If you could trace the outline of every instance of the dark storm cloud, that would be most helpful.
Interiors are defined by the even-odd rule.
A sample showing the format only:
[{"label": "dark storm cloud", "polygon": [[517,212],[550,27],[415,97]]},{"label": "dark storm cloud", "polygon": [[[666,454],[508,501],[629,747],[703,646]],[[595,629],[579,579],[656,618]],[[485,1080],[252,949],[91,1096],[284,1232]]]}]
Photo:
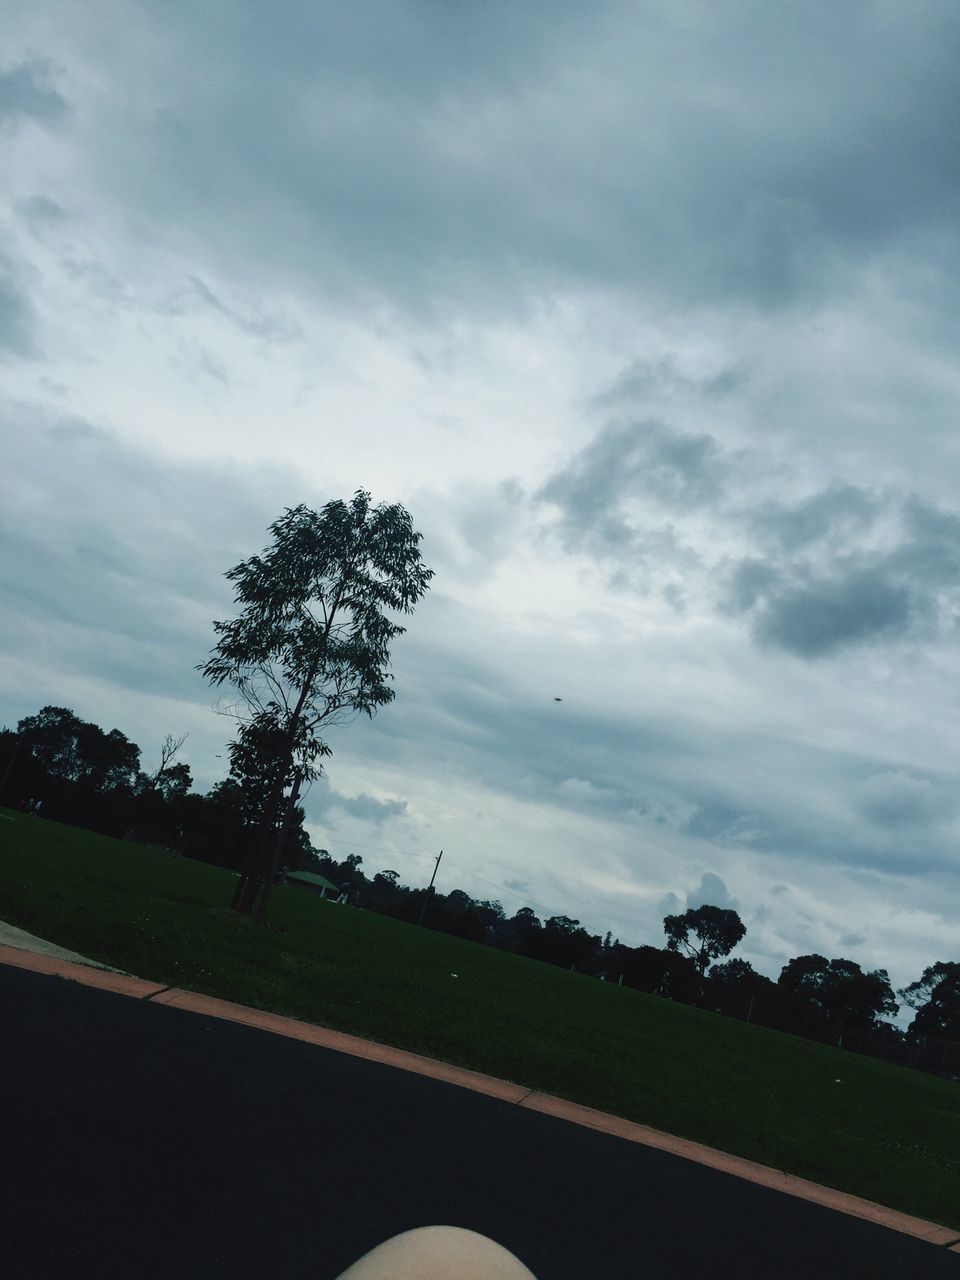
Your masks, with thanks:
[{"label": "dark storm cloud", "polygon": [[719,400],[744,386],[748,380],[745,369],[732,366],[705,377],[693,378],[681,372],[672,358],[665,357],[655,360],[640,358],[630,363],[607,389],[591,397],[590,407],[606,411],[675,392],[697,395],[707,400]]},{"label": "dark storm cloud", "polygon": [[377,823],[381,823],[390,818],[405,815],[407,808],[407,802],[402,800],[390,800],[380,801],[364,792],[354,797],[341,796],[335,804],[349,815],[360,820]]},{"label": "dark storm cloud", "polygon": [[333,787],[326,776],[322,775],[309,789],[307,800],[312,821],[317,821],[322,815],[328,819],[335,810],[361,821],[370,822],[378,825],[392,818],[403,816],[407,810],[407,802],[399,799],[379,800],[365,792],[354,796],[346,796]]},{"label": "dark storm cloud", "polygon": [[[959,168],[949,122],[957,116],[960,16],[952,3],[926,3],[921,16],[889,6],[813,4],[761,11],[749,0],[725,6],[695,5],[695,20],[666,5],[449,6],[421,3],[238,6],[221,3],[145,5],[129,21],[143,36],[106,69],[117,90],[99,114],[101,181],[122,204],[147,214],[163,209],[164,232],[201,240],[222,269],[255,278],[264,273],[340,296],[425,309],[439,303],[511,312],[531,293],[588,285],[671,296],[675,302],[781,307],[847,287],[850,275],[893,247],[913,256],[935,241],[945,266],[956,260]],[[91,61],[109,60],[87,11],[71,35]]]},{"label": "dark storm cloud", "polygon": [[850,932],[841,935],[838,940],[840,945],[844,947],[861,947],[867,940],[867,935],[860,932]]},{"label": "dark storm cloud", "polygon": [[960,794],[953,780],[933,775],[924,776],[921,772],[898,769],[876,774],[866,779],[859,787],[857,797],[860,810],[867,819],[878,827],[899,829],[906,828],[912,829],[934,827],[951,820],[960,812]]},{"label": "dark storm cloud", "polygon": [[768,504],[757,509],[751,515],[752,528],[758,538],[771,540],[786,552],[795,552],[825,540],[845,542],[862,534],[873,526],[885,505],[880,495],[849,484],[832,486],[792,504],[781,502]]},{"label": "dark storm cloud", "polygon": [[751,610],[771,591],[775,589],[778,583],[778,573],[774,565],[762,559],[751,557],[739,561],[736,566],[729,574],[725,597],[722,603],[722,608],[736,614],[745,613]]},{"label": "dark storm cloud", "polygon": [[[676,433],[656,420],[637,423],[608,425],[542,486],[535,498],[560,510],[559,531],[568,550],[582,547],[614,553],[635,553],[638,547],[649,542],[653,530],[631,521],[626,504],[639,499],[672,512],[681,512],[717,501],[727,472],[727,463],[710,435]],[[659,532],[669,540],[669,531],[660,526]]]},{"label": "dark storm cloud", "polygon": [[51,63],[41,60],[33,60],[5,70],[0,70],[0,126],[13,126],[29,118],[43,124],[56,124],[66,116],[69,109],[65,99],[52,84],[54,69]]},{"label": "dark storm cloud", "polygon": [[891,569],[909,576],[911,580],[931,591],[956,584],[960,579],[960,512],[945,510],[919,498],[912,497],[904,503],[903,516],[906,535],[901,545],[889,556]]},{"label": "dark storm cloud", "polygon": [[751,812],[733,796],[727,797],[717,791],[702,785],[698,790],[696,808],[683,825],[684,832],[694,837],[719,843],[750,842],[758,837],[762,840],[769,839],[772,834],[767,825],[755,812]]},{"label": "dark storm cloud", "polygon": [[[498,4],[455,14],[443,5],[389,3],[372,12],[324,3],[308,7],[282,3],[271,10],[214,3],[201,9],[188,4],[141,11],[144,27],[153,29],[152,53],[135,73],[132,63],[111,68],[118,86],[130,75],[126,88],[138,108],[120,132],[101,120],[110,151],[99,166],[105,185],[129,207],[164,209],[167,230],[186,229],[192,244],[202,238],[211,257],[238,277],[283,276],[306,288],[369,301],[385,296],[414,307],[429,306],[429,291],[484,277],[491,253],[503,259],[495,244],[513,216],[527,225],[521,236],[532,247],[539,219],[531,209],[524,217],[517,193],[505,209],[496,175],[510,123],[495,118],[522,102],[531,75],[546,74],[544,63],[570,24],[562,13],[517,10]],[[193,65],[199,48],[217,48],[217,73],[211,77],[205,54],[201,75]],[[460,116],[492,111],[490,136]]]},{"label": "dark storm cloud", "polygon": [[[678,432],[659,422],[607,424],[542,485],[534,501],[548,504],[558,513],[550,528],[567,551],[586,551],[607,565],[611,587],[640,590],[658,573],[674,570],[680,579],[662,592],[696,590],[708,598],[720,616],[745,619],[756,642],[807,660],[825,659],[855,645],[887,643],[948,628],[960,584],[960,515],[913,495],[838,483],[798,498],[761,496],[772,484],[782,488],[783,464],[774,453],[725,449],[710,434]],[[748,555],[717,558],[710,545],[732,538],[750,546]]]},{"label": "dark storm cloud", "polygon": [[506,888],[511,889],[520,894],[529,894],[531,891],[531,887],[528,881],[517,878],[510,878],[503,880]]},{"label": "dark storm cloud", "polygon": [[56,419],[24,406],[6,405],[3,411],[4,460],[0,522],[5,550],[0,566],[0,631],[8,655],[43,660],[62,670],[111,680],[133,691],[212,700],[194,669],[214,642],[212,620],[231,611],[231,593],[222,576],[227,568],[264,545],[267,524],[299,498],[296,482],[276,470],[263,472],[222,465],[162,464],[107,432],[79,419]]},{"label": "dark storm cloud", "polygon": [[846,574],[809,582],[801,586],[770,591],[753,617],[753,634],[760,643],[775,646],[802,658],[818,658],[828,656],[852,644],[904,637],[914,621],[916,609],[907,587],[892,581],[877,570],[855,569]]},{"label": "dark storm cloud", "polygon": [[35,312],[24,283],[25,271],[0,250],[0,359],[4,355],[25,358],[35,357],[38,353],[35,335]]},{"label": "dark storm cloud", "polygon": [[730,573],[724,607],[749,617],[755,639],[805,658],[826,657],[856,643],[893,641],[908,636],[930,636],[939,627],[947,626],[960,582],[960,515],[912,496],[893,493],[879,494],[849,486],[829,489],[795,504],[768,505],[748,517],[746,527],[767,555],[742,559]]},{"label": "dark storm cloud", "polygon": [[40,194],[35,194],[15,202],[15,210],[32,232],[38,233],[48,227],[62,225],[70,217],[64,208],[50,197]]}]

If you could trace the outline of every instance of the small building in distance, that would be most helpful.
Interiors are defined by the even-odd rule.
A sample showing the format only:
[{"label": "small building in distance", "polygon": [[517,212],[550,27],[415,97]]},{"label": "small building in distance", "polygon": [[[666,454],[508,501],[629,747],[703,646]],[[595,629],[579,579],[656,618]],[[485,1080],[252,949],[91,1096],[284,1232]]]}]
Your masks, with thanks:
[{"label": "small building in distance", "polygon": [[309,892],[315,893],[324,898],[330,896],[336,899],[340,894],[340,889],[330,881],[321,875],[311,872],[298,871],[286,873],[286,882]]}]

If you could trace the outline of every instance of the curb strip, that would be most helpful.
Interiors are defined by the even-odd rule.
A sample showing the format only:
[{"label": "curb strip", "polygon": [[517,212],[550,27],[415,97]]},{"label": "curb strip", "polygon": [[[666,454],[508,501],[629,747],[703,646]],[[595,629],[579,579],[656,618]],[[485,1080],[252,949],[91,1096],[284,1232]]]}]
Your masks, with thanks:
[{"label": "curb strip", "polygon": [[242,1024],[371,1061],[416,1073],[620,1138],[667,1152],[741,1179],[882,1226],[960,1254],[958,1230],[920,1219],[875,1203],[668,1133],[496,1078],[356,1036],[205,995],[0,944],[0,963],[81,983],[85,985]]}]

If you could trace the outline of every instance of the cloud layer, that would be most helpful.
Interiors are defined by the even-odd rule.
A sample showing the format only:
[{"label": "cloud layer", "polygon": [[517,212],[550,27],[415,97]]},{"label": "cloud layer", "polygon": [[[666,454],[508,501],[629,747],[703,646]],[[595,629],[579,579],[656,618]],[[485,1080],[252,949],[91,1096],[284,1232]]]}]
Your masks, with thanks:
[{"label": "cloud layer", "polygon": [[0,714],[8,723],[52,700],[149,741],[189,728],[194,775],[207,785],[219,776],[228,729],[194,669],[212,643],[211,622],[231,609],[223,571],[258,548],[282,507],[368,489],[410,507],[437,579],[395,653],[398,701],[373,722],[345,729],[307,807],[317,842],[419,876],[439,850],[467,889],[573,915],[631,941],[659,941],[661,915],[705,895],[737,905],[749,927],[742,953],[773,975],[789,955],[812,949],[889,967],[897,984],[956,951],[958,604],[957,255],[955,138],[960,18],[952,3],[763,6],[677,3],[449,7],[429,0],[347,10],[341,5],[136,5],[119,25],[112,5],[15,4],[0,72],[0,133],[9,159],[0,278],[2,578]]}]

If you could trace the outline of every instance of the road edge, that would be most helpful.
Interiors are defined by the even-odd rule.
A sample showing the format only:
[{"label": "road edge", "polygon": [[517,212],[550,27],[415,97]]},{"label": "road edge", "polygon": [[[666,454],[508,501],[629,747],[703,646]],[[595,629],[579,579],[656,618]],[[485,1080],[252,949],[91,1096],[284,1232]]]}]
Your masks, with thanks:
[{"label": "road edge", "polygon": [[632,1142],[652,1147],[775,1191],[781,1192],[898,1232],[960,1254],[960,1232],[714,1148],[507,1081],[353,1035],[232,1002],[65,959],[0,944],[0,963],[120,994],[258,1028],[265,1031],[432,1078]]}]

